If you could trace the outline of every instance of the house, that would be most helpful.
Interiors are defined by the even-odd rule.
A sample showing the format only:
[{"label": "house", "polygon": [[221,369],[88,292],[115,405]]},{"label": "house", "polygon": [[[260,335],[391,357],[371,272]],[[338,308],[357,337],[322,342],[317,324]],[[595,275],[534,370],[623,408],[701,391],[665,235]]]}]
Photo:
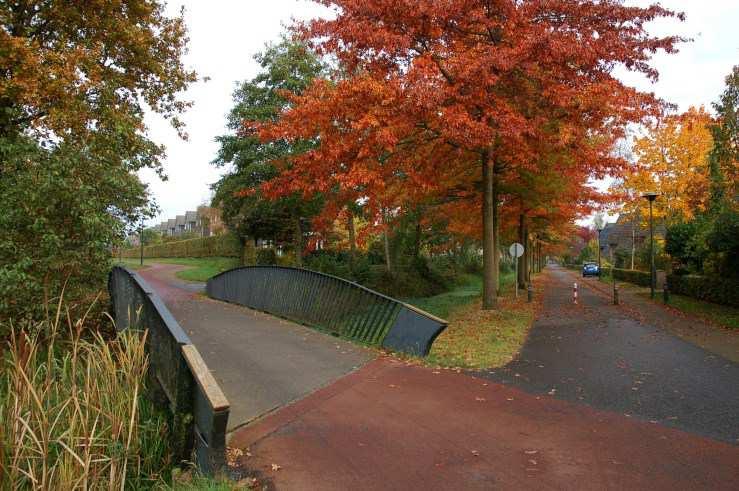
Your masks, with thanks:
[{"label": "house", "polygon": [[[601,255],[613,263],[617,251],[621,250],[625,251],[631,256],[647,242],[649,241],[650,234],[648,224],[643,222],[638,215],[628,214],[620,214],[616,222],[608,223],[605,226],[599,233],[598,238]],[[662,240],[665,236],[665,226],[661,221],[654,224],[654,232],[655,240]]]},{"label": "house", "polygon": [[163,236],[172,236],[193,235],[205,237],[225,233],[226,228],[221,218],[220,209],[206,206],[200,206],[194,211],[187,211],[182,215],[178,215],[174,218],[163,221],[160,224],[152,227]]}]

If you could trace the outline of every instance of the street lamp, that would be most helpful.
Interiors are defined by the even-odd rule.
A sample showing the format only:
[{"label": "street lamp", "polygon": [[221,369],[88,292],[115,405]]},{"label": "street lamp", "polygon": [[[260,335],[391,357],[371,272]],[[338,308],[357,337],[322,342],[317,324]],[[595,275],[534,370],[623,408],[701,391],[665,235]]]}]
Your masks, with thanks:
[{"label": "street lamp", "polygon": [[649,212],[650,234],[650,296],[653,300],[655,298],[656,280],[656,274],[654,252],[653,208],[653,202],[660,194],[656,192],[647,192],[641,196],[649,201]]},{"label": "street lamp", "polygon": [[140,248],[140,265],[143,266],[144,262],[144,228],[143,219],[140,226],[139,234]]}]

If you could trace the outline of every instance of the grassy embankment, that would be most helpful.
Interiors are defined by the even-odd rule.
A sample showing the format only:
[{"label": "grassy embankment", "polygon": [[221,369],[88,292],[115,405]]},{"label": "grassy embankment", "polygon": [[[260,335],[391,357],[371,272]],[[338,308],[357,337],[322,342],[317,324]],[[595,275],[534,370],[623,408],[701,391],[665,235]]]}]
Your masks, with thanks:
[{"label": "grassy embankment", "polygon": [[[669,296],[669,307],[673,308],[684,313],[696,316],[716,325],[731,329],[739,329],[739,309],[734,307],[716,304],[700,300],[690,297],[671,293]],[[619,281],[620,288],[645,300],[659,304],[663,304],[663,297],[661,289],[656,292],[655,299],[651,299],[649,288],[631,284],[625,284]],[[605,272],[600,278],[600,281],[610,285],[612,281],[611,277]]]},{"label": "grassy embankment", "polygon": [[481,311],[481,300],[482,280],[480,276],[466,275],[458,286],[450,291],[434,297],[407,299],[409,303],[449,321],[449,326],[436,340],[426,361],[430,364],[448,367],[479,368],[488,368],[501,366],[509,362],[520,350],[526,338],[534,317],[534,303],[527,303],[525,292],[519,292],[519,298],[515,299],[513,274],[507,274],[502,277],[501,285],[502,295],[499,299],[499,309],[492,311]]}]

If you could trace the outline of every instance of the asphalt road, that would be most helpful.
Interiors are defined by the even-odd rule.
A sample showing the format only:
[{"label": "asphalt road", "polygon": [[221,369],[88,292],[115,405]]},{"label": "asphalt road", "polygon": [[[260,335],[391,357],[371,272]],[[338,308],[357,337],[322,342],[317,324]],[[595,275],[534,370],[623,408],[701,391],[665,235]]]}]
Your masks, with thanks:
[{"label": "asphalt road", "polygon": [[[515,386],[533,394],[546,394],[560,399],[587,404],[597,408],[610,410],[653,423],[676,428],[735,444],[739,444],[739,365],[677,337],[664,330],[632,317],[626,309],[612,305],[611,300],[588,287],[588,282],[598,280],[577,278],[558,266],[551,266],[546,281],[542,310],[519,357],[502,369],[478,372],[480,376]],[[572,299],[573,279],[579,283],[579,303],[574,305]]]},{"label": "asphalt road", "polygon": [[242,307],[209,299],[202,294],[204,285],[180,280],[174,274],[184,266],[153,264],[139,272],[157,292],[198,349],[231,403],[229,432],[275,409],[295,401],[349,373],[375,357],[374,353],[358,346],[297,324]]}]

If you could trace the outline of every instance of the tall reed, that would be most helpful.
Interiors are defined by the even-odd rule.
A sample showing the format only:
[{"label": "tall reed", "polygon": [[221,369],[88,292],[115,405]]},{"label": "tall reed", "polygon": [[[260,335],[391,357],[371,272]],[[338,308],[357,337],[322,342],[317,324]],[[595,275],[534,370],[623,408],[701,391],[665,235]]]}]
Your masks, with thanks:
[{"label": "tall reed", "polygon": [[162,483],[162,474],[168,467],[166,419],[155,411],[144,396],[147,365],[144,334],[135,331],[121,333],[112,341],[104,339],[98,334],[91,334],[84,328],[85,318],[73,323],[68,317],[62,322],[59,308],[55,317],[11,335],[10,347],[0,359],[4,365],[0,378],[0,489],[68,490],[81,489],[139,489]]}]

